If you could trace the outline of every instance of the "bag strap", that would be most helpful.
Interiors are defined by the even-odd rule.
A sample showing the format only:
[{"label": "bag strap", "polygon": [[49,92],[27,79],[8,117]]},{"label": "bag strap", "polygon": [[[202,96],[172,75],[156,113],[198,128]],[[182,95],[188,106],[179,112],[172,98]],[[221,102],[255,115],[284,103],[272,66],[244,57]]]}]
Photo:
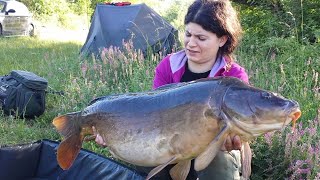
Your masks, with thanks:
[{"label": "bag strap", "polygon": [[48,90],[45,91],[45,94],[56,94],[62,96],[64,96],[65,92],[64,94],[64,91],[56,91],[52,88],[49,86],[48,85]]}]

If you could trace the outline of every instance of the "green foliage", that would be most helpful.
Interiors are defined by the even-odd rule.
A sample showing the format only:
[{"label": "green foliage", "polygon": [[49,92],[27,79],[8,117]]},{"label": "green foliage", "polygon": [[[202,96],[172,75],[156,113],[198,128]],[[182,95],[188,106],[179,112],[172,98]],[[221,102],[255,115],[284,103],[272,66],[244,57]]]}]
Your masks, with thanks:
[{"label": "green foliage", "polygon": [[253,34],[257,36],[262,38],[266,38],[272,36],[283,36],[284,32],[288,32],[287,27],[280,23],[279,24],[279,20],[274,16],[273,15],[271,11],[263,9],[263,8],[255,6],[247,6],[243,5],[241,6],[237,6],[237,8],[240,13],[241,24],[242,24],[244,31],[245,34]]},{"label": "green foliage", "polygon": [[19,0],[22,2],[34,13],[37,18],[42,19],[46,19],[50,17],[51,16],[57,16],[61,18],[63,16],[70,11],[68,4],[65,0],[53,0],[55,1],[49,0]]},{"label": "green foliage", "polygon": [[320,42],[320,37],[318,33],[319,33],[320,25],[319,17],[320,9],[320,1],[316,0],[310,0],[306,1],[298,0],[284,0],[283,4],[285,11],[289,13],[292,17],[294,22],[291,26],[292,28],[296,28],[298,33],[297,35],[300,41],[303,42]]},{"label": "green foliage", "polygon": [[70,3],[70,7],[73,11],[75,13],[79,15],[86,14],[92,14],[93,10],[93,7],[90,5],[92,5],[92,1],[88,0],[76,0],[72,3]]},{"label": "green foliage", "polygon": [[[271,35],[275,35],[278,37],[294,37],[298,39],[300,43],[310,42],[314,43],[316,42],[320,42],[320,35],[319,31],[320,27],[320,21],[318,20],[318,16],[320,12],[320,1],[316,0],[305,1],[299,0],[243,0],[234,0],[237,4],[241,6],[241,15],[243,19],[243,25],[253,32],[257,31],[259,33],[266,28],[268,33],[262,32],[263,37],[266,37],[271,34],[268,32],[275,32]],[[273,27],[273,30],[269,29]],[[257,29],[252,29],[253,28],[259,28]]]},{"label": "green foliage", "polygon": [[278,132],[273,134],[269,133],[264,136],[258,137],[256,141],[255,141],[250,145],[254,150],[253,160],[252,165],[252,169],[253,175],[252,173],[251,179],[256,180],[266,180],[283,179],[289,175],[286,172],[286,168],[288,168],[289,164],[288,160],[280,157],[284,157],[285,148],[285,133],[283,133],[283,138],[281,133]]}]

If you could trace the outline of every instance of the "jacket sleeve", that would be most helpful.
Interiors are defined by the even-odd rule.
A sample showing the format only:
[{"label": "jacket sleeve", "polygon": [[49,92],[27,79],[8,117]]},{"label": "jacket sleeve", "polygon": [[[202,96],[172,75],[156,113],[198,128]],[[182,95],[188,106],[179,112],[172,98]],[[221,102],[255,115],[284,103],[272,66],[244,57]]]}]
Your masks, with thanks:
[{"label": "jacket sleeve", "polygon": [[169,62],[170,56],[167,56],[159,63],[155,69],[153,83],[153,89],[155,89],[163,85],[169,84],[173,82],[172,73],[170,66],[170,60]]},{"label": "jacket sleeve", "polygon": [[239,65],[235,63],[233,63],[231,68],[226,74],[225,72],[225,76],[230,76],[235,77],[240,79],[248,84],[249,84],[249,79],[245,69]]}]

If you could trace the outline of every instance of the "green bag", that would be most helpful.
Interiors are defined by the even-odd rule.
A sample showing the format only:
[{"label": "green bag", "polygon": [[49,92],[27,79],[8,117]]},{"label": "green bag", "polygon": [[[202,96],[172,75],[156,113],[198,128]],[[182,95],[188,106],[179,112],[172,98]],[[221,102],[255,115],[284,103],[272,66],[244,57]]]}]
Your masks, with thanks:
[{"label": "green bag", "polygon": [[0,77],[0,105],[5,115],[10,115],[28,118],[34,118],[35,116],[39,116],[43,114],[45,110],[45,92],[49,82],[45,79],[36,75],[36,74],[27,71],[13,70],[7,75]]}]

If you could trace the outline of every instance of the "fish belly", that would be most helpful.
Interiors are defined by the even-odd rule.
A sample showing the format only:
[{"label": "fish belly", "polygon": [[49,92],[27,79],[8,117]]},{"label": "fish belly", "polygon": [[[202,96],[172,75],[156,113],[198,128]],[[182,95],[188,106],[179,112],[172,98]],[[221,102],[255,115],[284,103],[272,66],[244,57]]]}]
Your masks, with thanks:
[{"label": "fish belly", "polygon": [[179,132],[177,131],[170,134],[162,135],[154,135],[149,136],[145,134],[143,136],[135,137],[128,139],[128,138],[124,141],[117,141],[117,143],[112,144],[111,143],[109,147],[111,152],[115,157],[132,164],[149,167],[156,166],[166,163],[175,156],[177,158],[176,162],[186,159],[192,159],[199,155],[202,151],[203,152],[214,137],[216,132],[203,131],[203,129],[200,129],[197,131],[194,129],[189,131]]},{"label": "fish belly", "polygon": [[143,140],[139,141],[133,141],[114,145],[110,146],[110,151],[113,156],[122,160],[136,165],[150,167],[155,166],[166,163],[169,160],[175,155],[172,151],[172,149],[170,146],[169,142],[164,138],[156,138],[158,139],[154,139],[147,141]]}]

